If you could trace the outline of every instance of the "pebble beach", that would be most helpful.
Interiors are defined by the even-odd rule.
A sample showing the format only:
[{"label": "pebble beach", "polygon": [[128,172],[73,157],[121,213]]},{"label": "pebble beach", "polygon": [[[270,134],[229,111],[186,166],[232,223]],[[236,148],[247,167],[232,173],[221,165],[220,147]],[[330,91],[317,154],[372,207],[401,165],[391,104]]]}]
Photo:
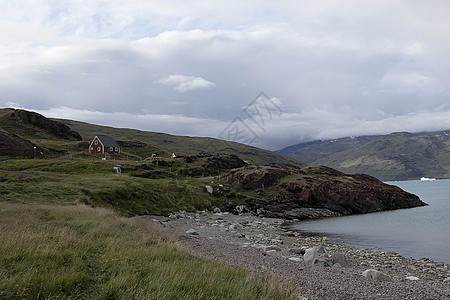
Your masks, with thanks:
[{"label": "pebble beach", "polygon": [[[177,212],[168,217],[154,216],[142,216],[133,218],[148,226],[157,226],[164,232],[177,236],[181,247],[200,257],[223,262],[229,265],[236,266],[254,273],[267,275],[295,289],[295,293],[300,299],[450,299],[450,265],[423,258],[417,260],[403,257],[394,252],[377,249],[360,249],[331,243],[327,237],[312,237],[290,230],[290,225],[286,220],[274,218],[263,218],[250,214],[235,215],[228,213],[203,211],[195,213]],[[324,249],[320,256],[310,262],[307,256],[314,249]],[[331,257],[343,257],[344,262],[336,263]]]}]

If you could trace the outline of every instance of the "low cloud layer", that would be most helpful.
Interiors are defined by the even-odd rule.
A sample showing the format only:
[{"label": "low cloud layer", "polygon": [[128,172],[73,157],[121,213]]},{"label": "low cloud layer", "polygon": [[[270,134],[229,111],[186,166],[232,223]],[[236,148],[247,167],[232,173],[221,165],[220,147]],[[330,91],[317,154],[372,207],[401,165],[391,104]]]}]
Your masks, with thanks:
[{"label": "low cloud layer", "polygon": [[[354,135],[388,133],[395,131],[421,131],[449,129],[450,37],[450,3],[446,1],[401,1],[350,1],[338,4],[334,1],[321,1],[320,5],[309,1],[283,1],[274,3],[266,1],[218,1],[213,5],[208,1],[185,2],[171,1],[158,2],[138,1],[129,2],[77,1],[69,5],[64,1],[34,1],[26,6],[13,2],[0,4],[0,106],[32,109],[53,117],[68,118],[114,126],[188,135],[218,137],[237,120],[255,136],[251,144],[270,149],[277,149],[301,141]],[[266,118],[262,127],[246,109],[263,91],[281,111]]]}]

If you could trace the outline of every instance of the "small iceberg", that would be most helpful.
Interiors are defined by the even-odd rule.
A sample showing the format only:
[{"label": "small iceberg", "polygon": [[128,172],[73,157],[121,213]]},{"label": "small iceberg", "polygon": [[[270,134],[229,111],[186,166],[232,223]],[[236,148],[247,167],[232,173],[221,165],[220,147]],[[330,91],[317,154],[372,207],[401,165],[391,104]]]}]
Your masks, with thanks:
[{"label": "small iceberg", "polygon": [[434,178],[420,177],[422,178],[419,180],[424,181],[434,181],[437,179],[435,178]]}]

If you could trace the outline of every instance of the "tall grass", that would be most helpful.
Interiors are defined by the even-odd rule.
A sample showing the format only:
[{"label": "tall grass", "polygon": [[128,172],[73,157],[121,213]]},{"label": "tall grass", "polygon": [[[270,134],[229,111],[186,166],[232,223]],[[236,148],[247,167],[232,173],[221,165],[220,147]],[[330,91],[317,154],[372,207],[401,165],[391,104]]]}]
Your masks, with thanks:
[{"label": "tall grass", "polygon": [[265,278],[253,276],[238,269],[196,258],[178,248],[174,239],[160,233],[154,228],[147,228],[118,217],[115,213],[107,209],[91,208],[83,205],[71,206],[54,206],[0,202],[0,299],[284,299],[292,297],[291,292]]}]

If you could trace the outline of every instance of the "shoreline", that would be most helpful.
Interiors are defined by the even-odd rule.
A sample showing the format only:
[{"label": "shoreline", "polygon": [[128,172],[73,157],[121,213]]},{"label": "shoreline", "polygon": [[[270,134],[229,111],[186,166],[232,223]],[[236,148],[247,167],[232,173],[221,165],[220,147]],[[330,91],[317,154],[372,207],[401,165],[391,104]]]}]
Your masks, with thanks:
[{"label": "shoreline", "polygon": [[[385,252],[395,253],[407,259],[413,260],[417,260],[426,259],[434,262],[438,264],[445,264],[450,265],[450,262],[442,261],[436,259],[428,256],[413,254],[414,256],[407,255],[400,252],[394,249],[386,249],[386,247],[374,243],[370,245],[363,246],[353,242],[353,238],[342,238],[343,235],[338,233],[332,233],[328,234],[320,232],[298,230],[291,228],[291,227],[301,223],[303,221],[311,221],[309,220],[300,220],[291,223],[293,224],[286,224],[284,229],[292,231],[298,232],[303,236],[307,236],[320,238],[324,237],[328,239],[330,243],[337,245],[345,246],[356,249],[363,250]],[[343,241],[337,241],[336,239],[339,239]],[[367,241],[371,241],[368,238]],[[364,242],[360,243],[363,244]]]},{"label": "shoreline", "polygon": [[[259,217],[251,214],[236,215],[218,212],[214,213],[205,212],[189,213],[181,212],[173,214],[169,217],[153,216],[142,216],[133,218],[141,223],[158,226],[163,231],[176,235],[181,246],[196,256],[219,261],[257,273],[271,276],[277,280],[292,285],[303,299],[450,299],[450,265],[423,258],[418,260],[406,258],[392,251],[379,251],[368,249],[360,249],[345,245],[331,243],[328,238],[308,236],[291,230],[286,226],[293,224],[283,219]],[[337,253],[343,254],[351,265],[347,267],[313,265],[304,261],[303,254],[307,248],[322,246],[328,254]],[[387,275],[389,280],[383,281],[367,278],[361,275],[366,269],[376,269]]]}]

